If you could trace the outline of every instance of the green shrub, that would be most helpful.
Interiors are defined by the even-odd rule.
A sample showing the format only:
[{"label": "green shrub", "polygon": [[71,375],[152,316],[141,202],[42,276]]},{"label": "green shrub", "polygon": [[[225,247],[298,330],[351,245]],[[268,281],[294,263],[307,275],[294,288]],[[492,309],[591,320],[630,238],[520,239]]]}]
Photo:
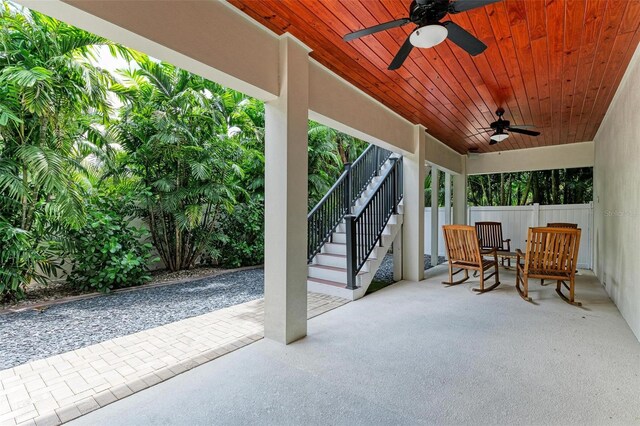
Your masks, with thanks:
[{"label": "green shrub", "polygon": [[0,219],[0,301],[9,300],[9,299],[18,300],[23,298],[25,288],[37,274],[38,264],[42,259],[34,248],[34,242],[31,234],[24,230],[14,227],[9,223]]},{"label": "green shrub", "polygon": [[73,241],[72,270],[66,281],[84,290],[94,289],[103,292],[108,292],[114,289],[144,284],[150,280],[148,264],[158,260],[151,257],[152,245],[143,241],[148,237],[148,231],[130,225],[129,220],[115,203],[105,198],[97,197],[87,209],[87,224],[77,231],[72,231],[71,237]]},{"label": "green shrub", "polygon": [[61,251],[59,244],[54,241],[42,240],[36,237],[37,231],[28,231],[15,227],[0,217],[0,301],[24,299],[26,286],[33,281],[46,285],[49,278],[57,276],[59,265],[57,260]]},{"label": "green shrub", "polygon": [[216,254],[220,265],[227,267],[236,267],[259,264],[263,263],[264,257],[264,202],[262,197],[257,197],[245,203],[236,205],[233,211],[224,217],[221,228],[224,234],[218,240],[216,244]]}]

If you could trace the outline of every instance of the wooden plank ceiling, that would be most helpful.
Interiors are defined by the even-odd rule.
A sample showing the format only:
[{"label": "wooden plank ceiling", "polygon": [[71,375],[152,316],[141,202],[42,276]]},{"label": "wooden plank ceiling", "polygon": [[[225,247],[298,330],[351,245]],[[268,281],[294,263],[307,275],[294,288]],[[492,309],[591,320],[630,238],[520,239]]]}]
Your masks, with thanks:
[{"label": "wooden plank ceiling", "polygon": [[[428,132],[460,153],[476,148],[481,152],[589,141],[593,139],[640,39],[640,0],[507,0],[463,13],[447,16],[483,41],[489,49],[474,58],[449,41],[430,49],[414,49],[402,68],[395,71],[385,69],[415,25],[411,24],[372,35],[347,43],[341,40],[346,33],[398,18],[407,17],[409,0],[229,0],[233,5],[278,34],[289,32],[313,49],[312,57],[409,120],[427,126]],[[506,141],[491,147],[487,135],[468,137],[495,120],[494,111],[500,106],[506,110],[505,118],[519,125],[533,124],[542,134],[537,137],[512,134]]]}]

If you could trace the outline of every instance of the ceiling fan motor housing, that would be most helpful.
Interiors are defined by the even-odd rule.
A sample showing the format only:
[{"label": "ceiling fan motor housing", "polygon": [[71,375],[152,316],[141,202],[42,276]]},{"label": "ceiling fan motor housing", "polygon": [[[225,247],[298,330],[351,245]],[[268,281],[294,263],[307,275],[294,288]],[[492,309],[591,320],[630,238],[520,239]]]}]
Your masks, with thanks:
[{"label": "ceiling fan motor housing", "polygon": [[410,5],[409,10],[410,21],[419,26],[421,26],[438,23],[443,18],[447,15],[449,6],[449,0],[427,0],[423,5],[414,0]]},{"label": "ceiling fan motor housing", "polygon": [[490,124],[490,127],[493,129],[499,130],[501,131],[510,127],[510,122],[509,120],[505,120],[502,118],[505,112],[506,111],[502,108],[498,108],[497,112],[496,110],[496,115],[498,116],[498,120]]}]

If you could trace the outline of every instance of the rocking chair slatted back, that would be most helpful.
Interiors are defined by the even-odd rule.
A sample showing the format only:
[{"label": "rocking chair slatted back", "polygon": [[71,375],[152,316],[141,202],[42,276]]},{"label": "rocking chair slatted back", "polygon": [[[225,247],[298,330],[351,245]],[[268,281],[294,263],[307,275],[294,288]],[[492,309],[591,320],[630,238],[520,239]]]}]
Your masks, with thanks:
[{"label": "rocking chair slatted back", "polygon": [[473,226],[459,225],[445,225],[443,228],[447,256],[450,261],[479,265],[481,262],[480,247],[476,230]]},{"label": "rocking chair slatted back", "polygon": [[571,276],[575,274],[581,231],[580,229],[545,227],[540,228],[529,228],[527,242],[527,249],[525,259],[524,269],[525,273],[536,271],[535,273],[563,273]]},{"label": "rocking chair slatted back", "polygon": [[495,248],[498,250],[505,250],[501,222],[475,222],[475,228],[482,248]]},{"label": "rocking chair slatted back", "polygon": [[547,227],[558,228],[568,228],[577,229],[578,227],[578,225],[574,223],[547,223]]}]

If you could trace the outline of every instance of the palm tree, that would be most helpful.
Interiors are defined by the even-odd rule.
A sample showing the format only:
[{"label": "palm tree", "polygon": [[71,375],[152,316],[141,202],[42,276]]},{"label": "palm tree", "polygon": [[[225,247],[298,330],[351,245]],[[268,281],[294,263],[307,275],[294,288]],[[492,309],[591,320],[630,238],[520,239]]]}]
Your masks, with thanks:
[{"label": "palm tree", "polygon": [[[51,272],[55,236],[64,226],[77,226],[83,219],[83,176],[88,172],[82,165],[82,159],[91,153],[103,154],[96,144],[96,126],[107,121],[110,110],[106,89],[110,74],[90,64],[94,46],[105,45],[127,56],[128,51],[107,40],[40,14],[2,2],[0,6],[0,42],[2,49],[0,56],[0,220],[3,230],[1,251],[8,250],[16,239],[8,235],[21,235],[23,249],[12,250],[13,256],[3,256],[0,265],[0,294],[17,291],[32,279],[44,281],[44,276],[37,272],[36,264],[45,272]],[[26,248],[39,254],[35,257],[25,253]]]},{"label": "palm tree", "polygon": [[115,169],[119,176],[130,174],[136,182],[140,194],[144,194],[139,212],[149,227],[154,244],[166,267],[173,271],[191,268],[201,256],[211,254],[217,239],[223,237],[220,228],[220,220],[224,214],[232,211],[239,197],[246,195],[246,191],[242,186],[244,175],[243,163],[253,148],[250,141],[261,131],[253,125],[254,119],[244,109],[246,97],[200,77],[166,63],[156,62],[147,58],[139,61],[140,69],[122,72],[122,83],[112,86],[112,91],[120,96],[124,104],[120,112],[120,121],[114,126],[126,155],[122,156]]},{"label": "palm tree", "polygon": [[309,207],[312,208],[328,191],[343,171],[345,164],[353,162],[366,148],[366,143],[334,129],[310,120],[308,134],[308,179]]}]

